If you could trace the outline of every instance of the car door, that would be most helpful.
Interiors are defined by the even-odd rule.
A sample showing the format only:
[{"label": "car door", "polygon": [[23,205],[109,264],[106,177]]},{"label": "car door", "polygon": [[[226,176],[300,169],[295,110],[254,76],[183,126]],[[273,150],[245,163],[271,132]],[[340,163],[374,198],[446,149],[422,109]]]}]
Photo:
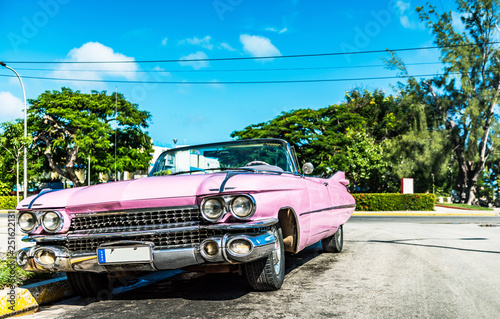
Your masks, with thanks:
[{"label": "car door", "polygon": [[308,244],[312,244],[323,238],[324,236],[331,228],[332,220],[331,222],[332,210],[331,197],[328,185],[328,180],[319,178],[305,177],[308,190],[310,207],[309,211],[301,213],[302,217],[308,218],[310,222],[309,237]]}]

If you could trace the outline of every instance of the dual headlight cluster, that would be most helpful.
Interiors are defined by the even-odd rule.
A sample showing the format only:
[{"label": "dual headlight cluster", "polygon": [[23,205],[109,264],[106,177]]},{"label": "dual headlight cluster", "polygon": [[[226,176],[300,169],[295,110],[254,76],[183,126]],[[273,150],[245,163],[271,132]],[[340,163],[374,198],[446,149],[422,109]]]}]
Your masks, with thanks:
[{"label": "dual headlight cluster", "polygon": [[248,195],[236,195],[238,196],[212,197],[203,199],[201,206],[201,212],[204,218],[212,222],[219,221],[226,213],[230,212],[235,218],[243,220],[252,217],[256,209],[256,204],[254,198]]},{"label": "dual headlight cluster", "polygon": [[18,220],[18,224],[21,230],[26,233],[30,233],[34,231],[37,227],[41,225],[46,232],[53,233],[58,231],[62,228],[64,221],[62,216],[59,212],[55,211],[43,211],[41,212],[23,212],[19,214]]}]

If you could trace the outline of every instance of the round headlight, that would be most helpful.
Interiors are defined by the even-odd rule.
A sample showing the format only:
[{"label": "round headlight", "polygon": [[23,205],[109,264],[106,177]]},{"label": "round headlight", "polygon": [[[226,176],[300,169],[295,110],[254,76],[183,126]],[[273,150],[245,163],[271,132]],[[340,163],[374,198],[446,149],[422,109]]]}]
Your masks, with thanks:
[{"label": "round headlight", "polygon": [[25,232],[29,232],[33,230],[37,224],[37,220],[34,214],[28,212],[24,212],[19,215],[18,220],[18,224],[21,230]]},{"label": "round headlight", "polygon": [[46,212],[43,216],[41,222],[42,220],[42,225],[45,230],[49,232],[53,232],[58,230],[60,227],[62,223],[62,219],[58,213],[50,211],[52,212]]},{"label": "round headlight", "polygon": [[254,211],[254,207],[255,207],[253,200],[249,197],[245,196],[237,196],[231,203],[231,210],[235,217],[243,219],[251,217]]},{"label": "round headlight", "polygon": [[210,221],[217,221],[222,217],[223,213],[223,207],[224,207],[222,203],[219,199],[218,199],[213,198],[205,200],[202,204],[202,213],[205,218]]}]

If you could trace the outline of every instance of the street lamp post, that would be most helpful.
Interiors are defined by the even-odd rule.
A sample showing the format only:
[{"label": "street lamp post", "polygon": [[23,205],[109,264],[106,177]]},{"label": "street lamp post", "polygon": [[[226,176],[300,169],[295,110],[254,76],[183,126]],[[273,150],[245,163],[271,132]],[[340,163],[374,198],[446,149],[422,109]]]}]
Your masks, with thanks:
[{"label": "street lamp post", "polygon": [[[24,109],[24,137],[26,140],[27,136],[27,109],[26,98],[25,89],[21,78],[19,74],[12,68],[6,65],[4,62],[0,61],[0,65],[9,69],[15,73],[21,85],[23,93]],[[24,171],[23,188],[24,192],[23,194],[23,198],[27,198],[27,148],[25,144],[24,149]]]}]

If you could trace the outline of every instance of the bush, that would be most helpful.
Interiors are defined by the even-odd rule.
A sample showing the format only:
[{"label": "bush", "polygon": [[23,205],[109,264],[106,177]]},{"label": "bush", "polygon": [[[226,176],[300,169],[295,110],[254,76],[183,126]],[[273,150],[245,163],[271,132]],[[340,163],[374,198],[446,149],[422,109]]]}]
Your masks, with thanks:
[{"label": "bush", "polygon": [[7,287],[14,286],[18,286],[29,283],[30,281],[48,279],[52,277],[52,274],[48,273],[38,273],[26,271],[21,268],[17,265],[15,255],[8,254],[0,260],[0,289]]},{"label": "bush", "polygon": [[359,211],[433,211],[435,199],[433,194],[409,194],[387,193],[380,194],[352,194],[356,201],[356,210]]},{"label": "bush", "polygon": [[[0,210],[15,210],[17,205],[17,198],[14,196],[0,196]],[[20,196],[20,200],[22,199]]]}]

